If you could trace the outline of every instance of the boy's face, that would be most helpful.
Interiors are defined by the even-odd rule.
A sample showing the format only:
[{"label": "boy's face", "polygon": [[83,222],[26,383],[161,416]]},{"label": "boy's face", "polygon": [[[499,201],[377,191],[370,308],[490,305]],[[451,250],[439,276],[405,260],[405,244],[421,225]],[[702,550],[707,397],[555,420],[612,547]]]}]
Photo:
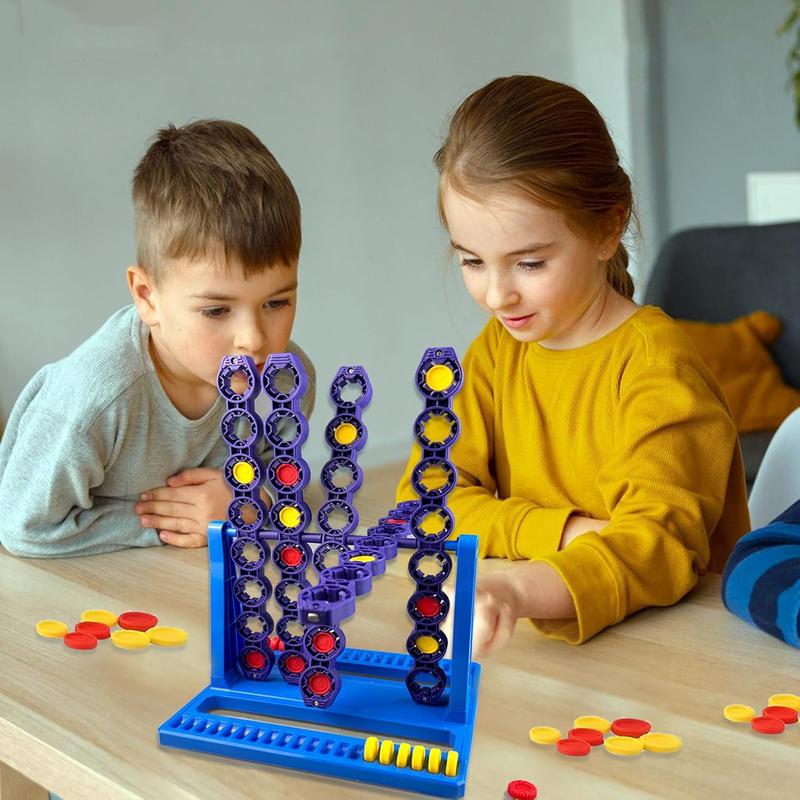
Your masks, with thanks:
[{"label": "boy's face", "polygon": [[297,265],[272,267],[246,279],[238,268],[223,269],[217,261],[202,259],[173,259],[164,265],[164,277],[158,287],[140,267],[131,267],[128,272],[129,285],[141,317],[151,330],[151,351],[157,371],[169,394],[182,388],[208,395],[204,388],[212,386],[216,397],[216,376],[223,356],[232,354],[252,356],[260,370],[269,354],[286,351],[295,315],[297,295]]},{"label": "boy's face", "polygon": [[617,236],[598,243],[578,236],[568,227],[563,213],[539,204],[525,196],[505,194],[492,195],[483,203],[478,203],[445,186],[442,197],[443,208],[452,243],[459,256],[466,288],[476,302],[499,320],[514,338],[522,342],[536,342],[553,349],[571,348],[584,344],[591,321],[586,311],[602,303],[605,295],[612,291],[605,277],[606,265],[602,260],[603,251],[616,249]]}]

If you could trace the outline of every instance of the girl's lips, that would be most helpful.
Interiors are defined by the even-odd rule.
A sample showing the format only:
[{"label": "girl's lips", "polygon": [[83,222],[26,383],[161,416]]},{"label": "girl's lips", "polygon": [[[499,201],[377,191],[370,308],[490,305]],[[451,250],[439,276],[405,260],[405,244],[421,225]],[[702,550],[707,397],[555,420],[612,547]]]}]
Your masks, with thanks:
[{"label": "girl's lips", "polygon": [[503,322],[507,327],[512,328],[519,328],[525,325],[535,314],[530,314],[525,316],[519,317],[502,317]]}]

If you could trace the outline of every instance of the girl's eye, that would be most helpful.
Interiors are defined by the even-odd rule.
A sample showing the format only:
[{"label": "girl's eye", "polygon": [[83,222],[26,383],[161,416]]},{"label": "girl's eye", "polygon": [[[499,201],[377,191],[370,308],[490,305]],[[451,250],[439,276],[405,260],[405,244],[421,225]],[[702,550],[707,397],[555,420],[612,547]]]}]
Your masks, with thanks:
[{"label": "girl's eye", "polygon": [[519,266],[522,270],[529,271],[535,271],[540,269],[544,267],[545,263],[544,261],[519,261]]},{"label": "girl's eye", "polygon": [[222,317],[226,313],[228,312],[228,309],[224,307],[217,307],[215,308],[205,309],[201,310],[201,314],[205,317],[215,319]]},{"label": "girl's eye", "polygon": [[289,299],[280,299],[278,300],[273,300],[267,301],[266,306],[271,309],[277,309],[283,307],[289,306]]},{"label": "girl's eye", "polygon": [[483,262],[479,259],[462,259],[461,264],[462,267],[473,269],[479,268]]}]

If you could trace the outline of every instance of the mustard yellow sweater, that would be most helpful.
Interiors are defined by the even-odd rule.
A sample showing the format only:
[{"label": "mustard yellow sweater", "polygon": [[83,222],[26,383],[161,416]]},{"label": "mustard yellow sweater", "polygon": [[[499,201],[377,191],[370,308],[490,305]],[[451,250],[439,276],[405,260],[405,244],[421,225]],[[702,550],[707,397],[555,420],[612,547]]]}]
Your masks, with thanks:
[{"label": "mustard yellow sweater", "polygon": [[[750,529],[743,464],[736,431],[720,389],[689,340],[672,319],[656,307],[643,306],[615,330],[588,345],[570,350],[549,350],[536,343],[518,343],[495,318],[486,325],[463,359],[464,384],[454,403],[463,430],[450,455],[458,470],[458,482],[448,499],[456,518],[455,534],[466,532],[478,534],[480,556],[545,561],[560,573],[574,599],[577,620],[533,620],[539,631],[578,644],[643,607],[671,605],[684,596],[706,569],[720,572],[735,541]],[[602,531],[584,534],[562,550],[558,549],[565,524],[571,513],[611,521]],[[397,491],[398,500],[415,499],[409,475],[420,456],[416,445]]]}]

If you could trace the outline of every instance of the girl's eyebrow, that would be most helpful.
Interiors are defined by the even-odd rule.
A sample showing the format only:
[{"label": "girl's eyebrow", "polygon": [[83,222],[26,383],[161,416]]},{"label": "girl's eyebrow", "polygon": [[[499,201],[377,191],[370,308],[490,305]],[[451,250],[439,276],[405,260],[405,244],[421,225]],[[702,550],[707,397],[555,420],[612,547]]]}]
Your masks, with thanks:
[{"label": "girl's eyebrow", "polygon": [[[517,250],[507,253],[506,256],[516,256],[543,250],[551,246],[554,242],[542,242],[540,243],[533,243]],[[451,246],[455,249],[473,255],[477,255],[475,252],[451,240]]]}]

